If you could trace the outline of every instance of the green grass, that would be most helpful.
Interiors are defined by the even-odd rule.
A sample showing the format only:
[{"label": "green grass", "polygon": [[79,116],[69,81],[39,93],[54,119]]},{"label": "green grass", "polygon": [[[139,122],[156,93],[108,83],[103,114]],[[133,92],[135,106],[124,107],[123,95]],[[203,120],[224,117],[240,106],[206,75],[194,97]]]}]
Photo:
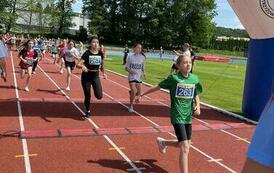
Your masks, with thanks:
[{"label": "green grass", "polygon": [[[201,95],[201,101],[225,109],[229,111],[241,114],[241,110],[243,90],[245,73],[246,65],[233,64],[225,63],[207,62],[203,61],[196,61],[193,69],[194,73],[198,75],[203,86],[203,92]],[[157,84],[169,75],[170,69],[172,62],[171,60],[166,60],[162,61],[158,59],[151,58],[146,60],[146,77],[145,82],[149,83],[153,85]],[[127,73],[122,65],[122,57],[109,56],[106,62],[106,68],[124,75],[127,75]]]},{"label": "green grass", "polygon": [[214,55],[233,57],[238,57],[236,58],[244,57],[244,52],[236,51],[231,51],[219,50],[203,49],[199,49],[199,50],[198,54],[203,55]]}]

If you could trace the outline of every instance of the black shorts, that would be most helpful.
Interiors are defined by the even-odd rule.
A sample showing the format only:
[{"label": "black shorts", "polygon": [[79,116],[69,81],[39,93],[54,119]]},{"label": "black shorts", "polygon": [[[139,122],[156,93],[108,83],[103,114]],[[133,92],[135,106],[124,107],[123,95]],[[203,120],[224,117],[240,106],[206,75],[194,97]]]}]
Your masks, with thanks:
[{"label": "black shorts", "polygon": [[75,65],[75,61],[73,62],[71,62],[65,61],[65,65],[66,69],[68,67],[70,67],[71,70],[73,70],[76,64]]},{"label": "black shorts", "polygon": [[189,140],[191,139],[192,131],[192,124],[173,124],[173,125],[175,132],[178,142],[180,142],[184,141]]},{"label": "black shorts", "polygon": [[142,81],[132,80],[130,81],[128,82],[130,83],[142,83]]}]

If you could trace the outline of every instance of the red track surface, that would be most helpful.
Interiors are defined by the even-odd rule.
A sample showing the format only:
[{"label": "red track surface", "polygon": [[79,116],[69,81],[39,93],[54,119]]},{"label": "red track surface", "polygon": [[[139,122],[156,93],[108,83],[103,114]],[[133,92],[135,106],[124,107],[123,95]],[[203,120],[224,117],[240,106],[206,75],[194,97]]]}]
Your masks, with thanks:
[{"label": "red track surface", "polygon": [[[9,72],[8,77],[8,83],[0,82],[0,139],[0,172],[15,173],[27,172],[40,173],[82,173],[89,172],[98,173],[139,172],[178,173],[178,148],[169,148],[166,154],[159,154],[155,140],[157,136],[175,139],[174,135],[167,132],[163,133],[155,132],[145,133],[146,127],[165,127],[170,126],[169,111],[169,97],[167,93],[160,91],[143,98],[142,102],[135,106],[136,113],[129,113],[126,108],[128,101],[128,86],[127,79],[118,75],[108,72],[108,80],[102,79],[104,94],[103,100],[97,101],[92,95],[92,116],[90,120],[82,120],[80,116],[83,110],[83,93],[80,82],[80,71],[75,69],[71,84],[71,92],[59,91],[65,87],[65,74],[61,75],[58,72],[59,67],[52,64],[50,57],[44,58],[40,63],[37,74],[33,75],[29,93],[22,90],[25,81],[19,78],[18,59],[14,51],[12,58],[7,59]],[[191,173],[213,173],[240,172],[245,159],[245,154],[254,126],[207,108],[203,107],[201,115],[193,120],[194,127],[189,167]],[[145,127],[132,133],[117,135],[118,132],[109,128],[129,129],[133,127]],[[33,138],[22,139],[17,137],[19,131],[32,133],[36,132]],[[89,134],[89,129],[106,128],[100,133]],[[14,67],[18,88],[16,86],[13,74]],[[55,137],[43,137],[53,133]],[[19,94],[17,99],[16,92],[17,88]],[[199,127],[207,127],[206,131]],[[143,86],[144,91],[149,86]],[[20,125],[20,117],[22,113],[22,120]]]}]

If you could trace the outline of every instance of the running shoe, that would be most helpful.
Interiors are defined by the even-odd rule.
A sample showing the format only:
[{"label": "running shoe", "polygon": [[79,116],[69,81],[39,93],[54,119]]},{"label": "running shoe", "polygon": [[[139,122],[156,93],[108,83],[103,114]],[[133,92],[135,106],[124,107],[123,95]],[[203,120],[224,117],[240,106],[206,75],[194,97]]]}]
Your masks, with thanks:
[{"label": "running shoe", "polygon": [[91,115],[90,109],[88,112],[87,110],[83,116],[82,114],[82,118],[84,118],[82,119],[89,118]]},{"label": "running shoe", "polygon": [[166,153],[167,146],[165,144],[165,139],[161,138],[162,137],[157,137],[156,141],[158,145],[159,152],[163,154]]},{"label": "running shoe", "polygon": [[135,112],[133,108],[134,107],[129,106],[131,107],[128,107],[128,112],[133,113],[131,112]]},{"label": "running shoe", "polygon": [[29,92],[29,88],[27,87],[26,87],[23,89],[27,92]]}]

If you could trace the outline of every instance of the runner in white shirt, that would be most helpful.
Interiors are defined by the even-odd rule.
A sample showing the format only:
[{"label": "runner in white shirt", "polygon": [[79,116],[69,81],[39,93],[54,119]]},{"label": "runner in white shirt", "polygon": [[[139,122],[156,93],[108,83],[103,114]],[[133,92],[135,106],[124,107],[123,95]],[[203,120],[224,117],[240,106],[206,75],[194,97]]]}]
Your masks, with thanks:
[{"label": "runner in white shirt", "polygon": [[67,47],[64,49],[63,54],[64,52],[65,66],[67,70],[67,75],[66,79],[67,83],[66,91],[70,91],[71,75],[73,68],[74,70],[75,64],[76,66],[75,60],[80,60],[79,54],[78,50],[74,47],[74,43],[71,39],[70,41],[69,39]]},{"label": "runner in white shirt", "polygon": [[141,94],[141,85],[143,80],[145,68],[145,58],[146,58],[142,51],[142,45],[140,44],[135,44],[133,47],[134,54],[128,57],[126,61],[125,68],[125,69],[128,73],[128,80],[130,88],[129,95],[130,93],[130,105],[128,109],[129,112],[134,112],[133,107],[133,103],[135,99],[136,94],[137,96]]}]

